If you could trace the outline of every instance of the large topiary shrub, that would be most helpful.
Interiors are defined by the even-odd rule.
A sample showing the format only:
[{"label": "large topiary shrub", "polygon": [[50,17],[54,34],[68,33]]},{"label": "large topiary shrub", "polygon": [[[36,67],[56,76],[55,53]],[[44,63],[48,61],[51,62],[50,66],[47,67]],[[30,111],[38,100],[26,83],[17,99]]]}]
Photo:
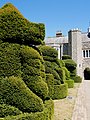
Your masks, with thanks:
[{"label": "large topiary shrub", "polygon": [[13,77],[5,78],[0,78],[0,104],[4,103],[5,104],[11,105],[16,107],[20,109],[19,110],[23,111],[24,112],[33,112],[42,111],[43,109],[43,103],[41,99],[37,96],[29,89],[21,78],[16,77],[12,76]]},{"label": "large topiary shrub", "polygon": [[44,69],[42,69],[42,65],[44,67],[42,63],[43,61],[42,57],[40,55],[37,51],[30,47],[26,46],[22,46],[21,50],[20,48],[21,53],[21,57],[22,69],[23,74],[22,75],[24,81],[31,90],[41,98],[42,98],[44,101],[48,94],[48,87],[46,83],[45,84],[45,80],[44,82],[41,76],[40,77],[42,70],[44,75],[45,75],[44,73]]},{"label": "large topiary shrub", "polygon": [[31,113],[26,113],[14,116],[8,116],[4,118],[1,118],[0,120],[3,120],[1,119],[6,120],[53,120],[54,116],[53,118],[54,112],[54,104],[52,100],[47,100],[49,101],[45,101],[44,108],[45,109],[41,112]]},{"label": "large topiary shrub", "polygon": [[41,44],[43,43],[45,35],[45,28],[44,24],[41,23],[37,24],[38,23],[33,23],[24,18],[22,14],[10,3],[7,3],[7,4],[3,6],[0,10],[0,24],[1,22],[0,27],[0,39],[4,41],[5,43],[6,41],[9,42],[14,43],[25,44],[29,45],[32,44],[36,45]]},{"label": "large topiary shrub", "polygon": [[10,115],[14,115],[12,116],[18,115],[22,113],[18,108],[16,108],[13,106],[5,104],[0,104],[0,117],[2,117],[2,118],[7,116]]},{"label": "large topiary shrub", "polygon": [[76,76],[76,70],[77,64],[71,59],[67,59],[62,61],[66,62],[65,63],[65,67],[69,70],[67,71],[70,71],[70,75],[71,77]]},{"label": "large topiary shrub", "polygon": [[21,60],[20,53],[20,45],[16,44],[2,43],[1,41],[0,46],[0,77],[4,77],[7,76],[8,77],[13,75],[16,76],[21,76],[22,72],[21,71],[21,67],[20,58]]}]

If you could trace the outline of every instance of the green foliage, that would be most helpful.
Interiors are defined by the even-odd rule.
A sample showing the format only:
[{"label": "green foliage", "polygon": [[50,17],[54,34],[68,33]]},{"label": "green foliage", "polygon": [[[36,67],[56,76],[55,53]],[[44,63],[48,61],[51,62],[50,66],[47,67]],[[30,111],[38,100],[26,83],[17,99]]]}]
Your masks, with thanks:
[{"label": "green foliage", "polygon": [[67,55],[63,55],[62,58],[62,60],[68,59],[72,59],[71,56]]},{"label": "green foliage", "polygon": [[56,61],[59,67],[65,67],[65,64],[63,60],[58,59],[57,61]]},{"label": "green foliage", "polygon": [[48,88],[47,84],[43,81],[41,76],[36,76],[38,75],[34,76],[26,76],[26,79],[24,79],[25,82],[30,89],[31,90],[42,99],[45,100],[46,96],[47,98],[48,92]]},{"label": "green foliage", "polygon": [[1,78],[0,81],[0,104],[3,103],[8,104],[14,106],[20,110],[24,112],[33,112],[42,111],[43,109],[43,103],[41,99],[37,96],[29,89],[21,78],[12,76],[13,77],[5,78]]},{"label": "green foliage", "polygon": [[68,80],[70,79],[70,73],[66,67],[62,67],[62,68],[65,72],[65,79]]},{"label": "green foliage", "polygon": [[81,83],[82,82],[82,78],[79,76],[75,76],[71,78],[73,79],[75,83]]},{"label": "green foliage", "polygon": [[[46,76],[45,75],[44,69],[45,70],[43,63],[42,65],[43,61],[43,60],[42,58],[38,52],[32,48],[27,46],[22,46],[21,51],[21,57],[22,55],[21,62],[23,67],[22,68],[22,72],[23,72],[22,76],[24,81],[29,88],[37,95],[42,99],[45,100],[46,96],[47,98],[48,92],[48,87],[44,80],[43,81],[42,77],[45,79]],[[42,76],[40,76],[41,74]]]},{"label": "green foliage", "polygon": [[30,113],[26,113],[15,116],[9,116],[4,118],[3,120],[52,120],[53,119],[54,111],[54,104],[52,100],[47,100],[49,101],[45,101],[45,105],[43,106],[45,106],[43,111],[42,112]]},{"label": "green foliage", "polygon": [[61,99],[67,97],[68,93],[68,86],[65,82],[65,84],[58,85],[54,85],[54,92],[53,99]]},{"label": "green foliage", "polygon": [[56,70],[53,70],[52,68],[45,66],[45,72],[49,74],[49,73],[52,74],[53,74],[54,78],[55,79],[60,80],[60,77]]},{"label": "green foliage", "polygon": [[20,48],[20,45],[16,44],[2,43],[0,45],[0,77],[10,76],[14,75],[15,76],[21,76],[22,73],[21,70],[20,55],[20,50],[19,52]]},{"label": "green foliage", "polygon": [[33,23],[24,18],[22,14],[21,16],[21,14],[11,3],[7,3],[7,4],[3,6],[0,10],[0,24],[1,22],[0,27],[0,39],[4,41],[6,41],[12,43],[16,43],[28,45],[32,44],[36,45],[43,44],[44,39],[45,35],[45,28],[44,24],[40,23],[39,24]]},{"label": "green foliage", "polygon": [[65,80],[65,84],[66,82],[68,84],[68,88],[73,88],[74,86],[74,80],[70,79],[69,80]]},{"label": "green foliage", "polygon": [[66,79],[65,76],[65,71],[61,68],[57,68],[56,70],[60,77],[60,80],[62,84],[63,84]]},{"label": "green foliage", "polygon": [[56,50],[53,48],[49,46],[44,46],[46,45],[42,46],[39,46],[39,48],[43,56],[47,56],[53,58],[57,58],[58,54],[57,50]]},{"label": "green foliage", "polygon": [[65,62],[65,66],[68,70],[69,72],[70,70],[70,76],[76,76],[76,70],[77,64],[71,59],[62,60]]},{"label": "green foliage", "polygon": [[52,74],[46,74],[46,82],[48,86],[49,91],[48,95],[51,99],[54,93],[54,78]]},{"label": "green foliage", "polygon": [[22,113],[19,109],[9,105],[5,104],[0,104],[0,117],[5,117],[9,115],[14,115],[12,116],[18,115]]}]

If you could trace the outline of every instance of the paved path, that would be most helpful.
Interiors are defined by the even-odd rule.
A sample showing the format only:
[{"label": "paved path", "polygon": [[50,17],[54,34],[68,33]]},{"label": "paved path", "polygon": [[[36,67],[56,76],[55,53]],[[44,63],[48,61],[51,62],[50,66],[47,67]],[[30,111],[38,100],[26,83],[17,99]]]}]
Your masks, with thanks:
[{"label": "paved path", "polygon": [[72,119],[73,120],[90,120],[90,80],[84,80],[80,85],[77,96],[75,105],[73,114]]}]

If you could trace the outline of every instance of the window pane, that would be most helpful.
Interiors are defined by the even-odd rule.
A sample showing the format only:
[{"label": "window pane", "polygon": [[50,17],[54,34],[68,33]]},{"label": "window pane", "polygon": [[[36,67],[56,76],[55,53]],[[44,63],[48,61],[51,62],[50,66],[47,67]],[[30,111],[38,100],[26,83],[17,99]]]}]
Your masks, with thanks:
[{"label": "window pane", "polygon": [[86,50],[86,57],[88,57],[88,50]]},{"label": "window pane", "polygon": [[83,57],[85,57],[85,50],[83,50]]}]

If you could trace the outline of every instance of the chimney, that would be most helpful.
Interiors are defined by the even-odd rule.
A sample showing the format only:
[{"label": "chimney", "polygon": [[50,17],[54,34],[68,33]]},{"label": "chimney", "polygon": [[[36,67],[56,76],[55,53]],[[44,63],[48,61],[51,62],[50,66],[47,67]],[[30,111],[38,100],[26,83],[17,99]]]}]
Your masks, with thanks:
[{"label": "chimney", "polygon": [[56,37],[62,37],[62,32],[61,31],[57,31],[56,33]]}]

